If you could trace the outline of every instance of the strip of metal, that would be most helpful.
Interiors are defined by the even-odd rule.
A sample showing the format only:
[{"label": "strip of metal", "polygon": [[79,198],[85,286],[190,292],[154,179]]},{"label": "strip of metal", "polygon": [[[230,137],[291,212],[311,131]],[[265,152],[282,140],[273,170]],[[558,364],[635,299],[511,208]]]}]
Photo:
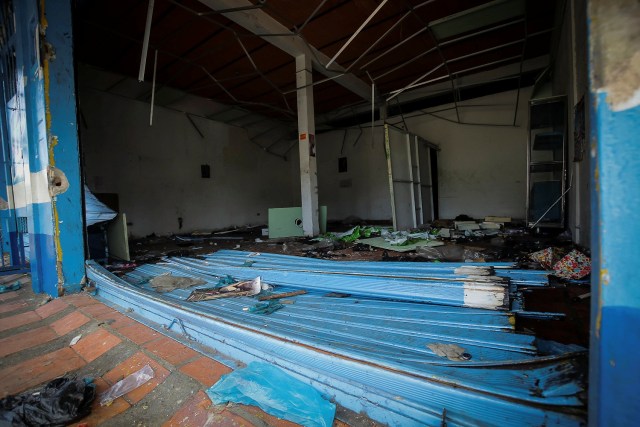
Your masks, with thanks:
[{"label": "strip of metal", "polygon": [[441,68],[446,64],[442,63],[437,66],[433,68],[410,83],[410,84],[399,90],[394,92],[394,94],[387,98],[386,101],[388,102],[402,93],[408,89],[412,87],[416,87],[414,85],[434,72]]},{"label": "strip of metal", "polygon": [[[453,74],[457,75],[478,69],[504,62],[512,61],[512,60],[521,58],[519,54],[511,57],[483,64],[462,70],[457,71]],[[447,78],[447,76],[442,76],[437,78],[432,79],[425,82],[418,83],[407,89],[411,89],[417,87],[423,86],[430,83]],[[493,79],[489,82],[494,81]],[[509,79],[508,77],[504,79]],[[393,91],[389,93],[394,93]]]},{"label": "strip of metal", "polygon": [[152,126],[153,122],[153,117],[155,97],[156,76],[158,52],[156,48],[154,55],[154,63],[153,72],[152,85],[151,96],[150,111],[149,126]]},{"label": "strip of metal", "polygon": [[[457,266],[439,266],[446,263],[437,263],[438,267],[429,268],[429,263],[425,266],[387,266],[387,261],[382,265],[372,262],[361,265],[354,262],[344,263],[335,262],[331,263],[325,263],[309,261],[307,257],[299,260],[294,257],[284,259],[276,257],[272,257],[265,253],[257,254],[227,250],[220,250],[214,254],[206,256],[207,260],[226,263],[238,267],[250,262],[253,269],[274,269],[278,270],[328,274],[341,274],[353,276],[370,276],[394,279],[408,278],[412,280],[465,281],[466,275],[456,274],[455,270],[460,267],[470,266],[494,269],[497,276],[506,278],[520,285],[547,286],[549,272],[540,270],[517,270],[509,268],[510,264],[504,265],[508,268],[496,268],[490,263],[464,263]],[[494,280],[490,276],[486,276],[488,281]]]},{"label": "strip of metal", "polygon": [[407,12],[397,20],[395,24],[394,24],[383,34],[372,43],[361,55],[348,66],[345,72],[348,72],[365,56],[381,42],[399,25],[411,14],[411,12]]},{"label": "strip of metal", "polygon": [[143,42],[138,78],[139,83],[144,81],[144,79],[149,43],[153,14],[154,6],[154,0],[149,0],[145,28]]},{"label": "strip of metal", "polygon": [[189,121],[193,127],[200,136],[200,137],[204,139],[205,137],[205,136],[196,124],[192,118],[189,113],[185,113],[186,116]]},{"label": "strip of metal", "polygon": [[[426,31],[428,29],[424,28],[416,32],[399,43],[393,46],[374,58],[370,61],[365,64],[359,68],[363,69],[366,68],[374,62],[386,55],[395,50],[406,43],[413,38]],[[435,49],[429,49],[429,50],[418,55],[417,54],[417,58],[421,58],[426,55],[432,52]],[[387,75],[388,73],[379,75],[376,79]],[[405,64],[413,62],[411,61],[405,62]]]},{"label": "strip of metal", "polygon": [[355,38],[365,27],[370,21],[380,10],[387,2],[389,0],[383,0],[376,8],[366,19],[338,51],[328,62],[325,67],[329,68],[337,58],[348,46]]},{"label": "strip of metal", "polygon": [[521,18],[483,30],[477,31],[473,33],[458,37],[454,39],[448,40],[440,43],[440,46],[445,46],[467,39],[476,37],[483,34],[487,33],[506,27],[525,21]]},{"label": "strip of metal", "polygon": [[525,9],[525,20],[524,24],[525,38],[522,49],[521,58],[519,69],[518,82],[518,86],[514,110],[513,126],[515,126],[517,121],[517,114],[518,112],[520,95],[522,78],[522,74],[525,57],[528,35],[528,28],[526,19],[527,15],[526,8]]},{"label": "strip of metal", "polygon": [[328,0],[322,0],[316,7],[313,11],[307,18],[304,22],[300,27],[300,28],[296,29],[296,34],[300,34],[306,26],[315,16],[319,11],[325,4]]},{"label": "strip of metal", "polygon": [[396,49],[400,47],[412,39],[425,31],[426,31],[426,27],[420,30],[419,30],[410,36],[405,38],[400,42],[383,52],[366,63],[359,68],[363,69],[367,67],[381,58],[385,56]]},{"label": "strip of metal", "polygon": [[397,231],[397,222],[395,204],[395,199],[394,190],[392,168],[391,155],[390,144],[389,127],[386,123],[384,126],[385,146],[385,151],[387,163],[388,181],[390,196],[392,217],[393,229]]}]

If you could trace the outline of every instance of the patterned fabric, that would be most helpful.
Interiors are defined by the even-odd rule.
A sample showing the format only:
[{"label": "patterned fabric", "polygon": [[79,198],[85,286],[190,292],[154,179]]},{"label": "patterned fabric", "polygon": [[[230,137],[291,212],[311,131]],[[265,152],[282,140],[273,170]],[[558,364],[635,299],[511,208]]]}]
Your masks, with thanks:
[{"label": "patterned fabric", "polygon": [[534,261],[539,263],[542,267],[548,270],[552,270],[554,266],[562,257],[562,253],[559,248],[550,247],[545,249],[535,252],[529,255],[530,259]]},{"label": "patterned fabric", "polygon": [[570,252],[554,265],[553,269],[556,276],[568,279],[580,279],[591,273],[591,259],[584,254],[575,249]]}]

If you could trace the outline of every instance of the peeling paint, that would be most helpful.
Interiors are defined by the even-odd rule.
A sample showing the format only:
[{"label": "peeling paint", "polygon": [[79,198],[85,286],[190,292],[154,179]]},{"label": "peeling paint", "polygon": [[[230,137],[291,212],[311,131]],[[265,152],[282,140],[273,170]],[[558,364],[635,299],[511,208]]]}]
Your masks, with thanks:
[{"label": "peeling paint", "polygon": [[69,186],[69,182],[64,172],[58,168],[54,166],[49,166],[49,192],[52,197],[62,194],[68,190]]},{"label": "peeling paint", "polygon": [[[46,131],[48,138],[49,167],[53,169],[55,165],[54,147],[58,144],[58,138],[51,134],[52,124],[51,108],[50,89],[50,72],[49,63],[50,57],[46,57],[43,61],[44,90],[45,106],[45,117]],[[53,235],[57,260],[56,264],[58,280],[58,292],[60,295],[64,294],[64,273],[62,267],[63,252],[60,237],[60,224],[58,211],[55,200],[51,201],[53,217]],[[45,13],[45,0],[41,0],[40,5],[41,14],[40,21],[40,30],[43,37],[46,35],[46,29],[48,25]],[[53,51],[53,45],[49,48]],[[45,46],[48,43],[44,42]]]},{"label": "peeling paint", "polygon": [[592,79],[599,91],[608,93],[606,100],[610,105],[612,111],[622,111],[640,105],[640,3],[636,0],[595,0],[590,2],[591,34],[599,34],[596,42],[592,47]]}]

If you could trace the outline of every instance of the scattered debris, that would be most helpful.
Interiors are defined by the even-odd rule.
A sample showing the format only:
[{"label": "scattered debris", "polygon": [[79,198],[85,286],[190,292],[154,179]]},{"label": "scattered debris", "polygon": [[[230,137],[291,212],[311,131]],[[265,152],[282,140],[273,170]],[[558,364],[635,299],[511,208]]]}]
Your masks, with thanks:
[{"label": "scattered debris", "polygon": [[591,262],[590,258],[575,248],[565,255],[562,249],[554,247],[548,247],[548,248],[529,254],[530,259],[538,263],[547,270],[553,270],[555,276],[567,279],[581,279],[591,273]]},{"label": "scattered debris", "polygon": [[21,284],[18,280],[10,285],[0,285],[0,294],[8,292],[15,291],[19,290],[21,288]]},{"label": "scattered debris", "polygon": [[342,293],[338,292],[331,292],[323,295],[324,297],[341,298],[346,298],[351,296],[351,294]]},{"label": "scattered debris", "polygon": [[465,349],[457,345],[453,344],[430,343],[426,346],[433,351],[437,356],[444,357],[452,361],[466,361],[472,358],[471,354],[467,353]]},{"label": "scattered debris", "polygon": [[552,247],[548,247],[548,248],[532,253],[529,256],[530,259],[534,261],[539,263],[544,269],[548,270],[552,270],[554,265],[562,258],[562,251],[558,248]]},{"label": "scattered debris", "polygon": [[154,370],[147,364],[141,369],[118,382],[111,387],[100,396],[100,406],[109,406],[116,399],[136,389],[147,382],[154,377]]},{"label": "scattered debris", "polygon": [[199,279],[195,279],[188,277],[173,276],[169,274],[163,274],[155,277],[149,281],[150,286],[154,288],[157,292],[164,293],[172,291],[176,289],[184,289],[199,285],[206,284],[206,281]]},{"label": "scattered debris", "polygon": [[574,249],[556,263],[553,268],[555,275],[566,279],[581,279],[591,273],[591,259],[579,251]]},{"label": "scattered debris", "polygon": [[187,301],[193,302],[216,299],[243,296],[251,296],[259,294],[263,290],[269,289],[268,285],[262,284],[261,277],[259,276],[252,280],[236,282],[222,287],[206,288],[197,289],[192,292],[187,299]]},{"label": "scattered debris", "polygon": [[354,242],[362,237],[368,238],[375,234],[379,234],[383,230],[379,227],[365,226],[356,226],[345,232],[339,233],[328,233],[327,236],[328,237],[335,240],[339,240],[346,243],[350,243]]},{"label": "scattered debris", "polygon": [[284,307],[285,306],[276,300],[271,300],[267,302],[258,303],[249,309],[249,312],[256,314],[263,314],[267,315],[272,313]]},{"label": "scattered debris", "polygon": [[81,338],[82,336],[82,334],[78,334],[80,335],[75,336],[70,342],[69,346],[73,346],[77,344]]},{"label": "scattered debris", "polygon": [[486,216],[484,219],[485,222],[489,222],[500,223],[505,224],[503,223],[508,223],[512,221],[511,217],[491,216]]},{"label": "scattered debris", "polygon": [[327,400],[313,387],[289,375],[281,369],[264,362],[252,362],[246,368],[238,369],[224,376],[206,392],[214,404],[224,404],[231,402],[249,405],[256,405],[266,412],[276,417],[309,427],[332,427],[336,409],[336,405]]},{"label": "scattered debris", "polygon": [[291,297],[305,294],[308,292],[305,290],[299,290],[297,291],[287,292],[278,294],[268,295],[262,296],[257,299],[260,301],[274,300],[277,299]]},{"label": "scattered debris", "polygon": [[58,426],[67,425],[79,419],[86,417],[91,411],[91,405],[95,397],[95,386],[93,379],[87,378],[79,380],[74,377],[62,377],[53,380],[37,391],[26,393],[16,396],[9,396],[0,400],[0,425],[23,426]]}]

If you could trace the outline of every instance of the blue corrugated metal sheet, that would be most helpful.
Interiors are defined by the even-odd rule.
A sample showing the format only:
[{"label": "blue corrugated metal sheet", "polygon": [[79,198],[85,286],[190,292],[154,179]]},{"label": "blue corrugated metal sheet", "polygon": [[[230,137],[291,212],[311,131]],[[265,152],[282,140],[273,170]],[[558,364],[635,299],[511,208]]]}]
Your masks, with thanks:
[{"label": "blue corrugated metal sheet", "polygon": [[106,206],[96,198],[86,185],[84,187],[85,216],[86,226],[89,226],[101,222],[113,219],[118,214]]},{"label": "blue corrugated metal sheet", "polygon": [[[439,425],[445,408],[448,425],[579,425],[581,416],[568,414],[580,410],[582,403],[578,397],[583,390],[579,377],[579,354],[538,357],[534,337],[514,332],[511,315],[505,312],[355,297],[329,298],[309,287],[309,294],[296,297],[294,303],[268,316],[257,315],[244,310],[258,301],[247,297],[197,302],[185,302],[191,290],[178,290],[165,294],[157,294],[144,282],[160,273],[202,278],[211,286],[217,282],[218,274],[183,264],[184,259],[173,259],[166,263],[141,266],[121,280],[93,264],[89,265],[88,276],[98,284],[98,295],[125,308],[131,308],[151,321],[167,325],[179,318],[190,336],[244,362],[260,359],[275,363],[313,384],[342,404],[356,411],[364,410],[374,418],[392,425]],[[427,346],[432,343],[460,345],[473,357],[467,361],[450,361],[434,354]],[[277,292],[286,292],[290,288],[278,287]]]}]

